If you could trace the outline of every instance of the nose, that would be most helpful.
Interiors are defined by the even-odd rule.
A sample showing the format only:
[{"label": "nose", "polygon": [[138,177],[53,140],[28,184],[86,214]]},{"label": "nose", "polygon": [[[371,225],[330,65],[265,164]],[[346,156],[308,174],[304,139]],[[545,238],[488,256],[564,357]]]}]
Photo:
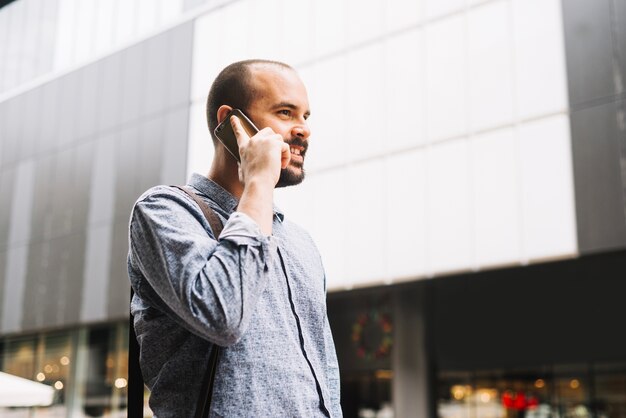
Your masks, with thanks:
[{"label": "nose", "polygon": [[307,123],[305,122],[304,122],[302,123],[294,126],[292,130],[292,134],[293,136],[297,136],[304,139],[308,139],[310,135],[310,129]]}]

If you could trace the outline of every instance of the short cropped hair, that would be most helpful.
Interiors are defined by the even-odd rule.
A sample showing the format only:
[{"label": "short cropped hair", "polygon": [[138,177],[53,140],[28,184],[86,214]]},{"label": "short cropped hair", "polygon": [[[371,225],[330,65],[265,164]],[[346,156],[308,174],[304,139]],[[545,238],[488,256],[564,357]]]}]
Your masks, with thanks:
[{"label": "short cropped hair", "polygon": [[246,113],[251,102],[256,93],[254,84],[251,79],[251,72],[250,67],[257,65],[272,65],[287,69],[293,70],[293,68],[287,64],[277,61],[258,59],[251,59],[237,62],[230,64],[221,71],[212,84],[208,96],[206,108],[208,127],[212,138],[215,141],[214,131],[218,124],[217,117],[217,112],[220,106],[227,105],[233,108],[237,108]]}]

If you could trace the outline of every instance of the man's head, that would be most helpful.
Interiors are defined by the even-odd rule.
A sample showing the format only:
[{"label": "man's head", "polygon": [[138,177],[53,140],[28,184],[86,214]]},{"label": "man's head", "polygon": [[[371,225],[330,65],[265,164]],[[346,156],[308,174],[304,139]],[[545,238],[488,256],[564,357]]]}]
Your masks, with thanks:
[{"label": "man's head", "polygon": [[207,117],[209,129],[216,148],[221,146],[213,132],[216,126],[224,119],[231,108],[237,108],[243,111],[259,129],[270,127],[277,133],[283,136],[284,141],[290,145],[292,156],[289,166],[282,170],[277,187],[299,184],[304,178],[303,160],[306,153],[310,133],[306,120],[310,113],[306,89],[294,69],[286,64],[274,61],[260,60],[248,60],[234,63],[228,66],[218,75],[210,89],[207,104]]}]

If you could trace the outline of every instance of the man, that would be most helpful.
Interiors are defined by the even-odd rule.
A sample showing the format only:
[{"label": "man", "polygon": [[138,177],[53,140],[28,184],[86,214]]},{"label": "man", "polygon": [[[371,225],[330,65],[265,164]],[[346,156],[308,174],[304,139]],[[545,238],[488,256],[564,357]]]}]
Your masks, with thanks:
[{"label": "man", "polygon": [[306,89],[295,71],[286,64],[271,61],[253,60],[231,64],[218,75],[210,90],[207,106],[207,117],[211,135],[233,107],[242,110],[261,131],[249,138],[236,116],[230,120],[237,137],[241,159],[240,165],[214,136],[215,155],[207,177],[194,174],[188,184],[221,218],[224,228],[217,241],[198,205],[180,189],[163,186],[154,187],[141,196],[134,207],[130,223],[129,277],[136,293],[131,306],[141,350],[141,366],[145,382],[151,391],[150,406],[157,418],[193,416],[202,380],[205,375],[209,353],[214,344],[224,347],[219,359],[211,403],[211,416],[236,417],[341,417],[338,368],[334,345],[326,313],[324,272],[318,251],[307,233],[291,222],[273,203],[273,188],[298,184],[304,179],[304,163],[310,132],[306,121],[310,113]]}]

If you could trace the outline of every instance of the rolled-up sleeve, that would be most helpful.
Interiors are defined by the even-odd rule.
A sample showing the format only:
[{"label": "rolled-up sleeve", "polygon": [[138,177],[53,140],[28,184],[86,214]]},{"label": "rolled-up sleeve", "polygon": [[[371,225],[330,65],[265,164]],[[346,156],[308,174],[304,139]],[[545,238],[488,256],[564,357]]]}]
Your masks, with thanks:
[{"label": "rolled-up sleeve", "polygon": [[173,313],[188,330],[218,345],[227,346],[238,342],[244,334],[257,301],[267,284],[272,257],[276,252],[275,239],[263,235],[256,223],[243,213],[235,212],[228,218],[218,241],[213,236],[209,226],[197,204],[181,192],[161,187],[144,194],[134,206],[130,223],[130,264],[141,273],[133,285],[138,294],[142,296],[142,287],[147,283],[165,310]]}]

